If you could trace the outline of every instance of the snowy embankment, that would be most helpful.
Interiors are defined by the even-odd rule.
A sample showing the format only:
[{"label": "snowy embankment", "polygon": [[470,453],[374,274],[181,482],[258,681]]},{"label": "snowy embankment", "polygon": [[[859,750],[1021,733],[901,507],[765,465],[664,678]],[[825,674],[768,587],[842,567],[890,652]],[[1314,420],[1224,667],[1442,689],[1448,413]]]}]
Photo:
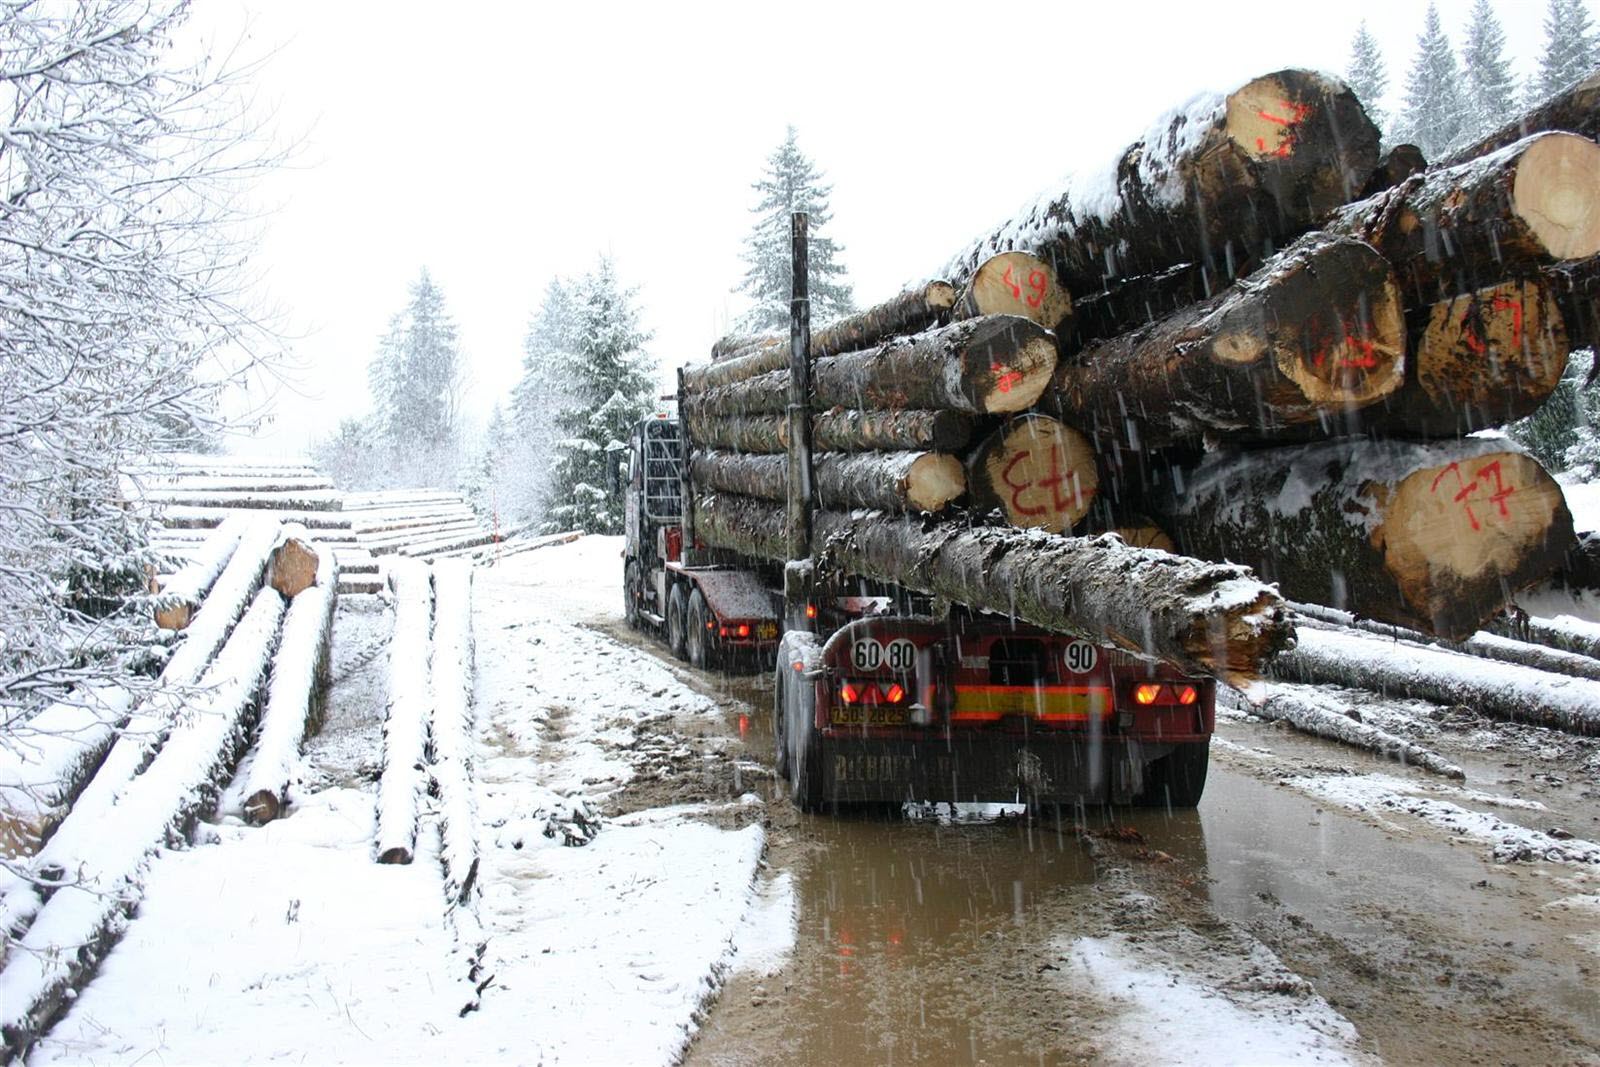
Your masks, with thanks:
[{"label": "snowy embankment", "polygon": [[[433,704],[448,688],[440,651],[455,641],[466,663],[475,637],[477,674],[470,705],[434,712],[436,776],[449,750],[442,723],[454,710],[473,724],[470,771],[479,830],[477,876],[487,984],[477,1011],[462,1015],[460,916],[449,914],[440,864],[452,847],[447,780],[439,811],[425,808],[411,866],[374,863],[377,785],[310,791],[283,817],[259,829],[225,818],[197,848],[164,855],[152,868],[146,901],[118,948],[32,1058],[33,1063],[136,1060],[154,1053],[165,1062],[535,1062],[661,1064],[675,1062],[695,1031],[696,1018],[736,960],[735,945],[780,956],[786,938],[750,917],[770,911],[754,881],[764,842],[760,801],[748,797],[608,814],[593,840],[574,848],[549,816],[581,806],[597,812],[626,793],[650,747],[639,740],[670,717],[691,723],[722,713],[657,658],[581,625],[620,618],[618,540],[588,538],[475,571],[471,594],[471,634],[451,637],[451,580],[445,577],[435,630]],[[311,739],[305,759],[315,767],[320,739]],[[384,716],[381,693],[366,714]]]}]

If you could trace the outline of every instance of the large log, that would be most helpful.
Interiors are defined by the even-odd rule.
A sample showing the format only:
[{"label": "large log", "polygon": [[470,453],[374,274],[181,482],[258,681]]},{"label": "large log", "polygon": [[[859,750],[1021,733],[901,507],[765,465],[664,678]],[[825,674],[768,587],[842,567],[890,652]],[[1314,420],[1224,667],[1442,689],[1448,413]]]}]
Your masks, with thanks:
[{"label": "large log", "polygon": [[153,600],[154,619],[158,627],[170,630],[186,629],[205,596],[227,565],[250,522],[241,516],[230,516],[214,528],[190,562],[169,579],[163,582],[159,593]]},{"label": "large log", "polygon": [[1257,78],[1229,94],[1207,94],[1160,118],[1147,134],[1106,165],[1074,175],[1059,192],[1042,196],[1015,218],[972,244],[953,260],[944,275],[962,285],[988,256],[1013,249],[1035,253],[1051,263],[1061,284],[1078,300],[1114,279],[1159,272],[1180,263],[1193,264],[1214,291],[1272,248],[1305,231],[1321,216],[1352,198],[1366,184],[1378,161],[1378,132],[1352,92],[1341,82],[1313,72],[1285,70]]},{"label": "large log", "polygon": [[288,600],[317,583],[319,564],[319,553],[309,542],[306,532],[303,528],[286,527],[272,553],[267,568],[267,583]]},{"label": "large log", "polygon": [[1093,435],[1102,451],[1115,447],[1138,451],[1196,442],[1209,435],[1269,439],[1373,403],[1399,388],[1403,375],[1406,326],[1391,267],[1373,248],[1359,241],[1313,233],[1223,293],[1121,337],[1096,344],[1061,362],[1044,406]]},{"label": "large log", "polygon": [[389,565],[388,578],[395,595],[394,629],[390,640],[388,706],[384,724],[383,767],[378,787],[375,853],[381,864],[410,864],[414,856],[420,800],[427,782],[426,757],[429,724],[431,639],[433,598],[428,567],[416,560],[400,559]]},{"label": "large log", "polygon": [[[1076,538],[1003,528],[968,528],[949,522],[925,529],[916,520],[818,511],[814,528],[823,569],[894,583],[982,611],[989,611],[1173,663],[1183,670],[1213,676],[1240,687],[1259,677],[1264,660],[1293,644],[1294,632],[1278,593],[1237,565],[1208,563],[1163,552],[1131,548],[1114,537]],[[710,544],[776,560],[783,558],[783,517],[779,505],[718,493],[698,500],[699,534]]]},{"label": "large log", "polygon": [[1439,162],[1440,166],[1451,166],[1475,159],[1536,133],[1547,131],[1566,131],[1594,139],[1600,138],[1600,71],[1596,71],[1512,121]]},{"label": "large log", "polygon": [[[813,470],[818,507],[847,510],[861,508],[900,512],[939,512],[966,492],[966,477],[961,462],[953,456],[931,452],[869,452],[861,453],[823,453],[816,456]],[[694,484],[699,488],[781,501],[786,499],[788,472],[784,456],[741,454],[713,451],[695,451],[691,462]]]},{"label": "large log", "polygon": [[979,266],[967,283],[951,312],[952,321],[994,314],[1014,314],[1027,318],[1058,333],[1072,314],[1071,296],[1060,286],[1050,265],[1038,257],[1022,251],[1008,251],[991,257]]},{"label": "large log", "polygon": [[1324,604],[1455,640],[1466,638],[1503,607],[1511,595],[1551,573],[1573,539],[1572,519],[1558,485],[1534,460],[1504,440],[1467,440],[1421,444],[1353,439],[1295,448],[1213,456],[1187,478],[1183,491],[1155,496],[1152,506],[1183,552],[1205,558],[1237,560],[1253,567],[1294,599]]},{"label": "large log", "polygon": [[1086,515],[1094,501],[1099,482],[1096,454],[1088,439],[1081,433],[1046,415],[1031,414],[1015,417],[985,439],[968,459],[967,483],[974,506],[981,510],[1000,509],[1012,525],[1067,534]]},{"label": "large log", "polygon": [[1386,192],[1344,207],[1328,218],[1325,228],[1368,241],[1394,263],[1408,307],[1420,307],[1528,274],[1542,265],[1595,255],[1600,249],[1600,144],[1572,134],[1553,132],[1531,136],[1477,160],[1417,174]]},{"label": "large log", "polygon": [[[968,413],[943,410],[865,411],[850,409],[836,409],[813,416],[812,449],[821,452],[906,451],[961,452],[971,440],[974,420]],[[787,418],[775,415],[759,415],[744,417],[699,417],[691,413],[683,416],[689,439],[698,447],[754,453],[780,454],[788,450]]]},{"label": "large log", "polygon": [[[814,359],[870,348],[898,335],[921,332],[947,316],[956,300],[956,289],[947,282],[935,280],[906,291],[884,303],[846,317],[812,332],[808,352]],[[684,368],[684,387],[694,393],[786,367],[789,357],[788,338],[775,335],[724,339],[712,345],[713,364]]]},{"label": "large log", "polygon": [[[992,316],[956,323],[907,338],[895,339],[876,349],[815,360],[813,368],[813,401],[818,408],[897,409],[950,409],[982,414],[1015,412],[1030,408],[1046,387],[1055,368],[1056,354],[1054,336],[1037,324],[1017,316]],[[781,370],[685,397],[685,411],[692,416],[744,416],[786,411],[789,375]]]}]

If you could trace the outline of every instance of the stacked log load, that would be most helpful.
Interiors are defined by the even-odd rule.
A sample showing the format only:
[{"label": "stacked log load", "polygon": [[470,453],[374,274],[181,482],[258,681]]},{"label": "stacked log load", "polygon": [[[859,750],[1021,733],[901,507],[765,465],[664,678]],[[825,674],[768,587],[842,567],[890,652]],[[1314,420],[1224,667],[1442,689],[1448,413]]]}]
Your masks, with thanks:
[{"label": "stacked log load", "polygon": [[[1329,76],[1289,69],[1183,105],[1102,166],[1082,170],[955,255],[937,279],[811,336],[817,546],[824,563],[1105,640],[1239,682],[1294,639],[1281,602],[1243,564],[1290,595],[1451,639],[1465,638],[1558,566],[1573,543],[1571,516],[1551,475],[1503,437],[1470,438],[1533,412],[1553,393],[1571,348],[1594,343],[1600,282],[1600,153],[1592,77],[1461,155],[1430,168],[1411,145],[1380,154],[1378,132],[1349,88]],[[788,338],[724,338],[709,363],[684,370],[679,396],[693,472],[692,533],[702,543],[783,560]],[[1128,606],[1160,619],[1183,597],[1233,581],[1250,595],[1215,597],[1224,619],[1189,601],[1174,614],[1231,642],[1196,652],[1191,636],[1131,634]],[[1182,559],[1157,549],[1176,549],[1196,569],[1180,579],[1154,561]]]}]

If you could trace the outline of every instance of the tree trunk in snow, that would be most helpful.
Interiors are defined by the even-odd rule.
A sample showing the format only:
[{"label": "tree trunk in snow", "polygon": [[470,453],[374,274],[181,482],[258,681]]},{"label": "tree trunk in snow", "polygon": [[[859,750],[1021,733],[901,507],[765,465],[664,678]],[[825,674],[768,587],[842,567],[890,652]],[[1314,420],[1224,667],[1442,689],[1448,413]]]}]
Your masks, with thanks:
[{"label": "tree trunk in snow", "polygon": [[429,665],[431,656],[432,596],[428,566],[414,560],[397,558],[389,567],[389,580],[395,595],[395,622],[390,644],[389,699],[384,727],[383,768],[379,783],[376,849],[378,862],[386,864],[408,864],[413,860],[420,796],[426,784],[426,751],[430,702]]},{"label": "tree trunk in snow", "polygon": [[[818,511],[813,522],[823,571],[856,575],[894,583],[982,611],[989,611],[1173,663],[1183,670],[1217,677],[1233,685],[1246,685],[1258,677],[1265,659],[1293,643],[1293,628],[1276,590],[1255,581],[1247,569],[1229,564],[1213,564],[1161,552],[1130,548],[1113,538],[1069,538],[1004,528],[966,528],[950,522],[926,530],[915,520]],[[784,559],[783,510],[778,504],[718,493],[698,501],[699,535],[709,544],[776,560]]]},{"label": "tree trunk in snow", "polygon": [[1066,534],[1087,514],[1098,490],[1099,478],[1095,451],[1086,436],[1046,415],[1031,414],[1014,418],[983,440],[969,458],[967,481],[973,505],[980,510],[1000,509],[1012,525]]},{"label": "tree trunk in snow", "polygon": [[1271,438],[1378,401],[1401,386],[1406,340],[1402,307],[1389,263],[1363,242],[1312,234],[1212,300],[1190,306],[1154,324],[1088,348],[1061,363],[1044,406],[1094,436],[1101,449],[1148,450],[1198,442],[1205,436]]},{"label": "tree trunk in snow", "polygon": [[292,598],[316,584],[319,564],[318,551],[306,540],[303,528],[297,531],[286,529],[279,543],[275,548],[269,561],[267,576],[268,584],[286,598]]},{"label": "tree trunk in snow", "polygon": [[[849,353],[877,345],[897,336],[921,332],[948,315],[956,299],[955,288],[945,281],[930,281],[876,306],[851,315],[813,331],[808,351],[813,358]],[[684,385],[690,392],[699,392],[786,367],[789,357],[789,338],[772,335],[724,338],[712,346],[712,364],[685,368]]]},{"label": "tree trunk in snow", "polygon": [[1472,634],[1518,590],[1539,581],[1558,565],[1572,538],[1572,520],[1559,486],[1533,459],[1502,440],[1461,440],[1424,445],[1392,441],[1347,440],[1296,448],[1214,456],[1187,478],[1183,490],[1150,502],[1182,551],[1204,558],[1237,560],[1253,567],[1293,599],[1323,604],[1456,640]]},{"label": "tree trunk in snow", "polygon": [[1213,93],[1161,118],[1146,135],[1105,166],[1078,173],[1058,195],[1042,197],[1024,213],[960,252],[945,275],[963,285],[988,256],[1011,249],[1034,253],[1052,264],[1058,281],[1078,301],[1112,280],[1163,271],[1180,263],[1192,263],[1214,291],[1254,263],[1269,248],[1308,230],[1318,218],[1357,195],[1377,165],[1379,135],[1355,96],[1342,82],[1308,71],[1286,70],[1259,77],[1224,97]]},{"label": "tree trunk in snow", "polygon": [[1537,133],[1547,131],[1567,131],[1592,139],[1600,138],[1600,71],[1597,71],[1521,116],[1440,162],[1439,166],[1451,166],[1475,159]]},{"label": "tree trunk in snow", "polygon": [[[974,419],[968,413],[946,410],[863,411],[850,409],[836,409],[813,416],[812,445],[816,452],[908,451],[960,452],[971,440]],[[787,450],[787,422],[784,416],[762,415],[743,417],[697,417],[689,414],[684,420],[690,440],[698,447],[753,453],[780,454]]]},{"label": "tree trunk in snow", "polygon": [[[939,512],[966,491],[966,478],[960,461],[953,456],[930,452],[869,452],[861,453],[819,453],[814,460],[817,506],[843,510],[862,508],[899,512]],[[697,451],[692,458],[692,478],[697,488],[779,501],[786,499],[788,467],[784,456],[740,454],[714,451]]]},{"label": "tree trunk in snow", "polygon": [[1591,256],[1600,251],[1600,144],[1567,133],[1543,133],[1508,146],[1480,159],[1415,175],[1389,191],[1343,208],[1326,221],[1327,230],[1368,240],[1394,264],[1408,307],[1422,307],[1527,274],[1542,265]]},{"label": "tree trunk in snow", "polygon": [[952,321],[994,314],[1019,315],[1059,333],[1072,313],[1071,298],[1067,291],[1061,288],[1050,265],[1036,256],[1022,251],[1009,251],[992,256],[979,266],[967,283],[951,314]]},{"label": "tree trunk in snow", "polygon": [[[813,368],[813,397],[816,408],[905,409],[948,409],[979,413],[1008,413],[1029,408],[1045,388],[1056,365],[1054,336],[1035,323],[1015,316],[992,316],[958,323],[885,344],[877,349],[815,360]],[[789,373],[776,371],[686,397],[689,416],[744,416],[786,411]]]}]

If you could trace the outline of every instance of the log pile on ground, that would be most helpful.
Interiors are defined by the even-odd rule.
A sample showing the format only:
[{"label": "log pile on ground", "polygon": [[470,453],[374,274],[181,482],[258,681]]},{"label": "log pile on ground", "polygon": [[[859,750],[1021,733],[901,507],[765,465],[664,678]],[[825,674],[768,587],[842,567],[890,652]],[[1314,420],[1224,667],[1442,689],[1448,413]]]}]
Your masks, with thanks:
[{"label": "log pile on ground", "polygon": [[383,733],[383,767],[378,790],[376,853],[379,863],[411,864],[416,842],[419,804],[427,783],[427,750],[430,702],[429,679],[433,617],[433,598],[428,566],[412,559],[399,559],[389,566],[388,579],[395,599],[395,622],[389,650],[389,698]]}]

